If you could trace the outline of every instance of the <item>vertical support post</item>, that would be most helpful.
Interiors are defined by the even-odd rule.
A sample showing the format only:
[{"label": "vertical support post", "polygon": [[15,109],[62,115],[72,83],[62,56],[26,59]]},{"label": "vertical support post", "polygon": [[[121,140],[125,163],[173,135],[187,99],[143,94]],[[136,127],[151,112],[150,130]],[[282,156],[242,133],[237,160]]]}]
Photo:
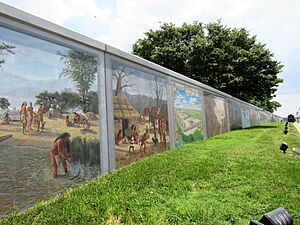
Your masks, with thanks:
[{"label": "vertical support post", "polygon": [[169,135],[170,149],[175,148],[175,134],[174,132],[176,129],[174,121],[173,101],[172,97],[171,84],[172,84],[170,79],[168,76],[167,81],[167,88],[166,86],[167,94],[167,104],[168,112],[169,130]]},{"label": "vertical support post", "polygon": [[206,116],[205,105],[205,101],[204,92],[205,91],[201,90],[201,96],[202,110],[203,126],[203,132],[204,140],[208,139],[207,130],[207,123]]},{"label": "vertical support post", "polygon": [[106,90],[106,81],[104,65],[104,54],[105,53],[101,52],[98,57],[97,63],[98,91],[98,103],[99,117],[100,139],[100,161],[101,165],[100,166],[102,175],[107,174],[109,171],[108,149],[107,128],[107,111]]},{"label": "vertical support post", "polygon": [[226,109],[227,119],[227,123],[228,127],[227,132],[230,132],[230,120],[229,116],[230,118],[229,109],[229,103],[227,97],[225,100],[226,107],[225,111]]},{"label": "vertical support post", "polygon": [[111,57],[107,54],[105,53],[105,62],[106,82],[106,88],[107,108],[107,127],[108,147],[108,152],[109,170],[111,171],[116,169],[116,164],[115,145],[115,128],[114,115],[113,100],[114,102],[112,87],[112,72],[113,74],[112,67],[112,62]]}]

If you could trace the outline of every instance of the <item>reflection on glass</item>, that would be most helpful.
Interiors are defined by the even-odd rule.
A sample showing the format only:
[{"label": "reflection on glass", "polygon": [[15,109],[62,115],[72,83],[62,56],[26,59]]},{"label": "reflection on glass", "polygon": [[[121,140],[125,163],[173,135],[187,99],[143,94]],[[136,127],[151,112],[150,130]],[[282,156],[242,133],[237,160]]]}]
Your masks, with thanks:
[{"label": "reflection on glass", "polygon": [[229,112],[230,130],[234,130],[242,128],[242,119],[241,108],[241,104],[235,101],[229,100],[228,102]]},{"label": "reflection on glass", "polygon": [[251,126],[255,126],[257,123],[257,111],[255,109],[251,109],[251,115],[250,122]]},{"label": "reflection on glass", "polygon": [[174,112],[174,116],[176,128],[175,137],[175,146],[177,147],[183,144],[188,143],[195,141],[203,140],[203,127],[202,108],[202,104],[200,91],[178,83],[172,82],[172,95]]},{"label": "reflection on glass", "polygon": [[228,130],[227,114],[226,109],[226,103],[225,99],[218,97],[208,93],[209,92],[204,92],[206,118],[207,136],[210,137],[227,132]]},{"label": "reflection on glass", "polygon": [[241,108],[242,122],[242,128],[247,128],[251,126],[251,122],[250,111],[246,106],[245,108]]},{"label": "reflection on glass", "polygon": [[99,174],[100,153],[99,138],[98,99],[96,81],[97,63],[95,57],[86,53],[67,48],[0,27],[0,136],[0,217],[9,213],[14,207],[23,208],[45,195],[62,190],[81,181],[89,179]]},{"label": "reflection on glass", "polygon": [[168,117],[166,87],[166,79],[157,75],[144,72],[119,63],[112,62],[113,76],[114,113],[115,131],[115,143],[117,167],[120,167],[129,163],[137,160],[155,152],[162,151],[169,148]]}]

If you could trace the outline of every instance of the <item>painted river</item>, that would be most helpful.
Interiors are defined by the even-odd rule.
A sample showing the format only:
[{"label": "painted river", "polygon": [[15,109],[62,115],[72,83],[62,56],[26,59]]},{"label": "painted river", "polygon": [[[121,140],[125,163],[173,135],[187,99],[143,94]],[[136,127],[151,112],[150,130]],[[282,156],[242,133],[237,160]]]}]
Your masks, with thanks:
[{"label": "painted river", "polygon": [[46,199],[51,195],[59,193],[63,191],[67,188],[95,177],[100,174],[100,166],[76,163],[69,164],[69,173],[66,175],[62,175],[62,168],[60,168],[59,174],[61,174],[58,179],[53,179],[51,176],[50,160],[49,149],[38,148],[34,147],[22,146],[0,145],[0,218],[4,217],[16,210],[18,211],[26,208],[41,200]]}]

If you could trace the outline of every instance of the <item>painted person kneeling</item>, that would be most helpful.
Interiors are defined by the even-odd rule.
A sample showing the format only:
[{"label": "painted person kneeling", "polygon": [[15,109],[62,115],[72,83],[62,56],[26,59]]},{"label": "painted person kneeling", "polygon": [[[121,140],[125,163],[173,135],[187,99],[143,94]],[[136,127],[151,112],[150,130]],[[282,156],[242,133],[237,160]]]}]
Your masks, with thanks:
[{"label": "painted person kneeling", "polygon": [[69,143],[71,135],[70,134],[66,132],[56,138],[50,152],[51,163],[51,167],[52,173],[53,178],[57,178],[57,173],[58,167],[60,164],[61,163],[63,167],[65,175],[67,173],[68,173],[67,165],[66,161],[70,161],[70,143]]}]

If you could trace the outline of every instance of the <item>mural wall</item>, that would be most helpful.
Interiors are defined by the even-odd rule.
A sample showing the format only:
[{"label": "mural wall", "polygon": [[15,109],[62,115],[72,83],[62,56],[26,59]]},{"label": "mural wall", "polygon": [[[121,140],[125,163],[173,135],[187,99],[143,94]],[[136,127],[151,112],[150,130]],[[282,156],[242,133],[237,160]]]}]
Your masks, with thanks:
[{"label": "mural wall", "polygon": [[204,128],[203,127],[203,111],[202,113],[203,104],[201,98],[201,92],[193,88],[174,82],[172,82],[171,85],[172,96],[173,106],[173,110],[175,129],[175,146],[177,147],[183,144],[188,143],[195,141],[203,140],[204,137],[203,132]]},{"label": "mural wall", "polygon": [[[50,193],[57,193],[69,187],[100,175],[100,123],[110,131],[114,127],[115,149],[107,148],[102,155],[115,150],[118,168],[157,152],[161,152],[170,148],[169,125],[174,128],[175,147],[195,141],[202,140],[206,129],[207,137],[211,137],[231,130],[250,127],[256,124],[280,120],[268,112],[259,111],[245,104],[219,97],[207,91],[203,92],[182,83],[185,79],[175,78],[182,81],[168,83],[168,79],[138,65],[133,63],[119,63],[126,60],[111,61],[111,68],[98,67],[97,58],[103,56],[99,51],[99,56],[79,50],[81,45],[74,49],[59,45],[11,30],[0,26],[0,218],[17,209],[24,209]],[[109,99],[101,114],[104,118],[113,105],[114,121],[99,119],[97,72],[105,71],[105,79],[112,79],[112,83],[101,85],[103,93],[112,88],[113,98]],[[108,158],[102,159],[102,166],[110,170],[115,168],[109,163],[111,154],[107,154]],[[107,133],[105,128],[103,140],[111,140],[113,134]],[[174,121],[169,120],[168,113],[172,113]],[[110,51],[105,58],[111,60]],[[167,101],[167,96],[171,96],[171,102]],[[168,108],[173,108],[172,112],[168,112]],[[229,111],[227,116],[227,102]]]},{"label": "mural wall", "polygon": [[87,53],[64,47],[4,28],[0,27],[0,106],[1,110],[0,125],[0,215],[6,215],[14,208],[22,208],[42,197],[96,176],[100,173],[100,157],[97,83],[97,62],[95,57]]},{"label": "mural wall", "polygon": [[251,126],[251,116],[249,108],[247,106],[243,106],[245,107],[241,108],[242,122],[242,128],[247,128]]},{"label": "mural wall", "polygon": [[229,113],[229,117],[230,129],[231,130],[241,129],[242,127],[242,120],[241,107],[241,103],[232,100],[228,100]]},{"label": "mural wall", "polygon": [[207,136],[210,137],[227,132],[229,131],[227,114],[226,105],[226,100],[209,93],[209,92],[204,91],[205,108],[206,118],[206,122]]},{"label": "mural wall", "polygon": [[159,75],[148,73],[138,69],[112,61],[113,78],[112,83],[114,107],[115,139],[115,144],[117,167],[123,166],[153,153],[169,149],[168,113],[167,100],[167,80]]},{"label": "mural wall", "polygon": [[258,122],[258,118],[257,111],[255,109],[251,109],[250,112],[251,113],[250,122],[251,126],[255,126]]}]

